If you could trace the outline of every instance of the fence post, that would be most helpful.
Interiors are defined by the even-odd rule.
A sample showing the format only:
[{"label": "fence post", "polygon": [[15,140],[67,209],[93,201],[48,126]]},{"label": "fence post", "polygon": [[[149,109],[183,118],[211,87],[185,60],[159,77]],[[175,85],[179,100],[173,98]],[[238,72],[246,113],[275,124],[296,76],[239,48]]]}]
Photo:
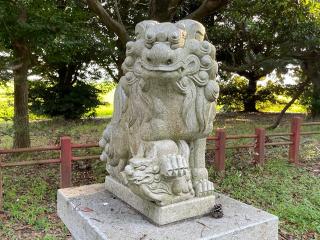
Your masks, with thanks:
[{"label": "fence post", "polygon": [[215,161],[214,159],[216,170],[221,173],[224,173],[225,169],[225,156],[226,138],[226,134],[224,129],[217,129],[216,132],[217,141],[216,139]]},{"label": "fence post", "polygon": [[60,161],[61,159],[60,168],[60,187],[63,188],[71,187],[72,166],[72,151],[71,138],[69,137],[61,137],[60,140],[60,148],[61,146],[60,155]]},{"label": "fence post", "polygon": [[292,119],[291,126],[291,133],[290,140],[292,143],[289,148],[289,162],[291,163],[298,164],[299,162],[299,154],[300,136],[302,119],[299,117],[295,117]]},{"label": "fence post", "polygon": [[256,142],[254,150],[254,163],[257,164],[264,164],[265,160],[265,129],[263,128],[256,128],[255,131],[256,136],[257,134],[256,141]]}]

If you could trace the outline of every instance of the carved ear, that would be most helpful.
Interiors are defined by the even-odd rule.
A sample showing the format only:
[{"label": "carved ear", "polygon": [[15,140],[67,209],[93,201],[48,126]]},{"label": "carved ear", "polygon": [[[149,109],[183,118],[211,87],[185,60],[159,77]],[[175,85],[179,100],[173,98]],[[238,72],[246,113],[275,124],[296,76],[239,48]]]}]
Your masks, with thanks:
[{"label": "carved ear", "polygon": [[191,55],[187,57],[187,59],[183,62],[185,62],[184,67],[184,74],[187,75],[192,75],[198,72],[199,72],[200,66],[200,61],[198,57],[194,55]]},{"label": "carved ear", "polygon": [[186,20],[181,20],[176,23],[176,26],[179,28],[183,28],[180,26],[183,26],[187,33],[187,39],[195,39],[199,41],[203,41],[205,33],[205,27],[200,23],[196,21],[188,19],[184,19]]},{"label": "carved ear", "polygon": [[137,24],[135,28],[135,34],[137,39],[143,39],[145,37],[145,33],[147,29],[151,26],[158,24],[158,22],[156,21],[150,20],[146,20],[144,21],[143,21]]}]

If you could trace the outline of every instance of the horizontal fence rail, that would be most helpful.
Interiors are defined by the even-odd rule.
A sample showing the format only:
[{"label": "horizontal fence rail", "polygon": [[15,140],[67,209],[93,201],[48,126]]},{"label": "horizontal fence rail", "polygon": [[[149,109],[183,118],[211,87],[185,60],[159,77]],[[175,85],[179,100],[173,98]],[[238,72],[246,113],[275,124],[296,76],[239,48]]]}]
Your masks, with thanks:
[{"label": "horizontal fence rail", "polygon": [[[214,147],[207,150],[214,152],[214,160],[210,159],[208,161],[209,163],[214,164],[216,169],[219,173],[224,174],[225,170],[226,149],[252,148],[254,152],[252,162],[255,164],[261,164],[265,163],[265,152],[267,147],[288,146],[289,148],[288,158],[290,163],[299,164],[299,149],[301,136],[305,136],[313,134],[320,134],[320,131],[314,131],[302,132],[301,129],[304,126],[311,126],[320,125],[320,122],[310,122],[302,123],[302,118],[298,117],[294,117],[291,122],[291,128],[290,132],[270,133],[266,134],[266,130],[263,128],[256,128],[254,134],[234,135],[227,135],[225,129],[219,128],[216,131],[215,136],[206,137],[208,142],[214,142]],[[5,163],[0,160],[0,211],[3,206],[2,194],[3,193],[2,168],[47,164],[60,164],[60,187],[64,188],[72,186],[72,161],[89,160],[96,160],[100,159],[100,155],[82,156],[73,156],[73,149],[86,149],[99,147],[98,143],[78,144],[72,143],[71,138],[66,136],[60,138],[60,144],[52,146],[28,148],[10,149],[0,149],[0,156],[3,154],[12,154],[36,152],[56,151],[60,151],[60,157],[55,159],[33,160],[26,161]],[[253,143],[238,145],[227,145],[227,142],[239,139],[253,139]],[[271,142],[266,141],[270,137],[288,137],[287,141]]]},{"label": "horizontal fence rail", "polygon": [[60,150],[60,146],[50,146],[46,147],[43,147],[27,148],[8,149],[0,149],[0,154],[5,154],[16,153],[20,153],[35,152],[50,151],[56,150]]},{"label": "horizontal fence rail", "polygon": [[84,156],[73,156],[72,149],[85,149],[99,147],[98,143],[80,144],[71,144],[71,138],[65,136],[60,138],[60,145],[41,147],[28,148],[8,149],[0,149],[0,155],[8,154],[27,153],[37,152],[60,151],[60,157],[55,159],[31,160],[27,161],[13,162],[6,163],[1,161],[0,157],[0,211],[3,207],[3,189],[2,168],[5,168],[21,166],[39,165],[50,164],[60,164],[60,188],[72,187],[72,161],[89,160],[96,160],[100,159],[100,155]]},{"label": "horizontal fence rail", "polygon": [[320,125],[320,122],[307,122],[300,124],[303,126],[309,126],[316,125]]}]

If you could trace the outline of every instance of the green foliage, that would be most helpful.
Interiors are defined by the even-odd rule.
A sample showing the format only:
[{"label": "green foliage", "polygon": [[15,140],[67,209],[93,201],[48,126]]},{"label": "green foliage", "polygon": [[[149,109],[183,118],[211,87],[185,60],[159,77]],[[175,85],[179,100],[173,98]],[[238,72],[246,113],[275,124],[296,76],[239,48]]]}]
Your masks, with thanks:
[{"label": "green foliage", "polygon": [[308,114],[312,117],[310,118],[319,118],[320,114],[320,93],[319,89],[316,86],[312,85],[314,86],[309,86],[304,93],[301,99],[301,103],[305,106],[306,106]]},{"label": "green foliage", "polygon": [[1,45],[1,39],[0,41],[0,87],[3,83],[4,85],[8,80],[12,78],[12,71],[9,71],[9,63],[13,60],[11,55],[3,50],[7,50],[2,46]]},{"label": "green foliage", "polygon": [[53,85],[44,81],[40,82],[36,82],[32,83],[30,90],[30,99],[32,103],[30,107],[33,112],[41,115],[43,114],[52,117],[58,116],[62,116],[66,119],[75,119],[79,118],[88,112],[90,116],[93,116],[95,113],[94,109],[100,104],[98,97],[99,90],[93,86],[84,82],[79,81],[75,85],[70,87],[67,91],[61,89],[61,86],[57,85]]},{"label": "green foliage", "polygon": [[13,88],[12,84],[8,83],[0,85],[0,121],[3,120],[7,121],[12,120],[13,116],[14,109],[13,108]]},{"label": "green foliage", "polygon": [[[31,59],[30,74],[40,76],[43,83],[35,84],[31,90],[31,107],[34,113],[55,116],[61,115],[72,119],[82,116],[95,114],[91,110],[100,103],[97,98],[98,91],[85,82],[99,80],[107,74],[100,69],[111,62],[106,61],[110,53],[110,49],[114,44],[114,37],[106,34],[105,29],[101,28],[99,22],[84,4],[77,0],[67,1],[45,0],[20,0],[16,1],[0,1],[0,76],[2,80],[6,74],[11,76],[7,69],[15,63],[11,52],[16,39],[23,39],[27,44]],[[24,10],[26,15],[26,22],[19,21],[19,17]]]},{"label": "green foliage", "polygon": [[[244,104],[245,100],[249,97],[247,90],[249,82],[246,78],[236,75],[229,78],[229,80],[220,82],[220,96],[218,100],[218,104],[223,106],[222,111],[228,112],[231,111],[244,111]],[[257,90],[254,96],[255,100],[256,100],[257,104],[261,104],[265,102],[268,102],[272,104],[277,104],[281,103],[277,96],[283,95],[285,91],[283,86],[279,84],[275,83],[271,81],[268,81],[265,86],[258,86]]]},{"label": "green foliage", "polygon": [[[36,47],[36,44],[39,43],[45,44],[53,35],[52,34],[55,30],[52,25],[59,22],[57,18],[53,18],[55,15],[57,7],[52,7],[55,2],[54,0],[19,0],[15,1],[0,1],[0,38],[1,46],[7,49],[11,49],[14,41],[18,39],[29,39],[28,43],[30,47]],[[22,11],[26,11],[27,12],[26,16],[28,20],[25,24],[18,18]],[[62,25],[62,22],[59,23]]]},{"label": "green foliage", "polygon": [[[110,92],[115,89],[116,84],[112,82],[105,82],[107,83],[90,84],[90,88],[94,87],[97,90],[99,105],[85,113],[84,116],[88,116],[93,113],[94,113],[99,117],[111,116],[113,111],[113,98]],[[7,122],[8,126],[3,129],[3,132],[6,132],[9,136],[12,135],[12,128],[11,124],[13,117],[14,113],[13,100],[13,83],[14,82],[10,81],[5,84],[0,85],[0,123]],[[32,110],[29,116],[31,120],[37,120],[44,119],[48,118],[48,115],[44,115],[44,112],[41,106],[38,105],[39,109],[36,108]],[[31,86],[37,85],[41,85],[39,90],[41,95],[45,96],[45,95],[49,93],[45,91],[41,92],[42,87],[46,88],[47,87],[46,83],[42,83],[38,81],[36,83],[32,82]],[[29,97],[34,99],[33,92]],[[41,105],[43,100],[38,99],[35,101],[40,101]],[[29,108],[34,108],[31,103]],[[11,145],[6,145],[7,148]],[[2,139],[6,137],[3,136]]]},{"label": "green foliage", "polygon": [[[30,179],[30,174],[27,169],[22,169],[19,174],[13,174],[17,177],[13,178],[5,174],[4,177],[5,195],[4,208],[10,212],[10,218],[0,224],[3,228],[0,231],[0,236],[2,236],[6,239],[21,239],[17,233],[16,228],[17,223],[22,223],[27,226],[32,226],[34,231],[41,231],[46,237],[46,235],[50,236],[50,232],[59,228],[61,233],[63,230],[63,225],[59,223],[55,223],[52,218],[52,216],[55,212],[55,205],[56,193],[51,189],[58,187],[51,179],[52,184],[43,180],[46,178],[57,179],[55,172],[44,169],[31,177]],[[42,239],[44,238],[39,238],[33,235],[33,239]],[[12,229],[15,232],[11,232],[8,228]],[[6,184],[10,183],[10,187]]]},{"label": "green foliage", "polygon": [[[236,0],[230,2],[227,7],[218,12],[212,17],[205,20],[207,27],[209,40],[211,40],[217,48],[217,59],[221,62],[220,75],[233,72],[245,77],[254,85],[258,79],[265,76],[275,70],[282,74],[288,71],[287,66],[289,63],[294,64],[302,64],[305,57],[314,52],[318,52],[318,56],[314,61],[319,60],[320,38],[319,3],[315,1],[293,1],[289,0],[279,1],[275,0],[267,1],[248,1]],[[266,91],[256,90],[249,87],[245,92],[243,86],[238,86],[244,91],[238,91],[244,103],[252,103],[254,101],[259,101],[269,95]],[[254,95],[251,102],[249,101],[247,93],[249,93],[249,99]]]},{"label": "green foliage", "polygon": [[315,118],[319,118],[320,116],[320,92],[314,90],[313,92],[311,104],[309,109],[311,116],[311,117]]},{"label": "green foliage", "polygon": [[223,107],[222,111],[226,112],[233,111],[242,111],[243,109],[243,94],[245,93],[248,83],[247,79],[244,78],[239,76],[231,77],[229,81],[221,81],[220,84],[220,95],[218,100],[218,104],[223,106]]},{"label": "green foliage", "polygon": [[[114,33],[101,24],[98,18],[90,11],[85,3],[77,0],[67,1],[45,0],[0,1],[0,51],[7,54],[0,54],[0,80],[10,78],[12,73],[6,71],[13,61],[12,54],[12,45],[14,40],[22,38],[26,41],[32,57],[32,74],[40,75],[48,87],[43,89],[43,95],[53,95],[46,90],[51,90],[61,96],[65,95],[61,89],[66,88],[76,88],[76,82],[101,79],[105,74],[117,81],[120,68],[124,55],[124,50]],[[316,1],[305,0],[296,2],[291,0],[251,1],[234,0],[211,16],[205,18],[203,22],[207,27],[207,38],[217,46],[217,58],[221,63],[221,69],[225,72],[238,74],[255,81],[276,69],[280,72],[285,72],[287,63],[299,63],[297,56],[318,49],[320,40],[319,15],[320,4]],[[225,105],[227,110],[243,110],[245,100],[252,97],[260,106],[264,100],[271,104],[276,102],[274,91],[279,89],[277,85],[264,88],[258,87],[256,91],[250,92],[246,88],[247,84],[228,81],[221,86],[220,103]],[[130,36],[134,35],[135,24],[147,18],[148,14],[145,8],[149,1],[137,1],[121,0],[118,5],[122,20]],[[193,11],[200,5],[202,1],[193,1],[185,0],[182,4],[173,20],[178,20]],[[105,0],[111,17],[118,19],[115,0]],[[50,112],[41,107],[43,99],[31,104],[34,111],[39,113]],[[110,114],[112,106],[106,105],[98,110],[103,115]],[[27,20],[24,24],[17,18],[22,10],[26,10]],[[307,102],[317,110],[319,106],[317,98]],[[101,67],[105,68],[108,74],[97,70]],[[56,114],[60,111],[56,110],[51,114]],[[36,97],[30,96],[32,101]]]},{"label": "green foliage", "polygon": [[115,89],[117,85],[116,83],[109,81],[108,82],[104,82],[99,84],[95,84],[95,87],[100,90],[100,91],[104,93],[108,93]]},{"label": "green foliage", "polygon": [[239,170],[233,167],[227,170],[227,174],[223,181],[217,178],[218,184],[218,190],[229,194],[233,197],[247,203],[267,210],[280,217],[280,227],[285,229],[288,232],[293,233],[298,236],[309,232],[315,232],[320,234],[320,188],[319,179],[315,176],[313,176],[301,168],[297,168],[285,162],[285,160],[277,158],[273,160],[269,159],[264,168],[248,168]]},{"label": "green foliage", "polygon": [[217,46],[218,52],[218,58],[223,64],[236,71],[256,71],[269,72],[274,69],[286,65],[279,62],[281,56],[279,50],[284,46],[280,44],[284,42],[283,36],[292,33],[297,21],[295,14],[298,14],[299,6],[290,0],[280,1],[273,0],[271,1],[245,1],[237,0],[231,2],[225,9],[217,14],[215,24],[208,23],[208,35],[210,40]]},{"label": "green foliage", "polygon": [[[269,101],[258,102],[257,105],[257,109],[261,112],[268,113],[266,112],[278,113],[283,110],[283,109],[287,103],[291,100],[291,97],[285,96],[276,96],[277,100],[277,104],[275,104]],[[292,104],[286,112],[289,113],[307,113],[307,110],[305,106],[300,103],[300,101],[296,101],[293,105]]]}]

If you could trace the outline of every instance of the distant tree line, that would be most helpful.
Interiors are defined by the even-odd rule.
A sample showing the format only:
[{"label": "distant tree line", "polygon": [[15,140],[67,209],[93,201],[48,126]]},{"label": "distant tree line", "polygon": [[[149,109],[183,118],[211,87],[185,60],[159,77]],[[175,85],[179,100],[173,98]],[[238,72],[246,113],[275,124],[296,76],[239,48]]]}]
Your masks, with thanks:
[{"label": "distant tree line", "polygon": [[[296,99],[302,99],[309,108],[311,116],[315,118],[320,116],[320,7],[319,1],[303,0],[250,0],[246,1],[238,0],[136,0],[9,0],[0,2],[0,80],[14,79],[14,147],[25,147],[30,146],[28,111],[54,116],[63,116],[67,119],[77,119],[98,105],[98,91],[87,79],[94,80],[102,77],[99,68],[103,68],[107,73],[107,78],[117,82],[122,74],[121,65],[125,57],[125,45],[134,35],[134,27],[138,22],[148,19],[173,22],[186,18],[202,22],[207,28],[207,39],[217,47],[217,58],[220,68],[221,94],[220,103],[230,107],[236,102],[241,103],[241,110],[248,112],[257,112],[257,102],[276,101],[274,95],[284,93],[292,98],[284,109],[285,112]],[[300,80],[297,84],[286,88],[280,81],[268,85],[261,90],[256,83],[275,70],[279,76],[288,71],[288,64],[295,66]],[[42,76],[40,81],[27,80],[30,75]],[[239,78],[247,80],[239,82]]]}]

